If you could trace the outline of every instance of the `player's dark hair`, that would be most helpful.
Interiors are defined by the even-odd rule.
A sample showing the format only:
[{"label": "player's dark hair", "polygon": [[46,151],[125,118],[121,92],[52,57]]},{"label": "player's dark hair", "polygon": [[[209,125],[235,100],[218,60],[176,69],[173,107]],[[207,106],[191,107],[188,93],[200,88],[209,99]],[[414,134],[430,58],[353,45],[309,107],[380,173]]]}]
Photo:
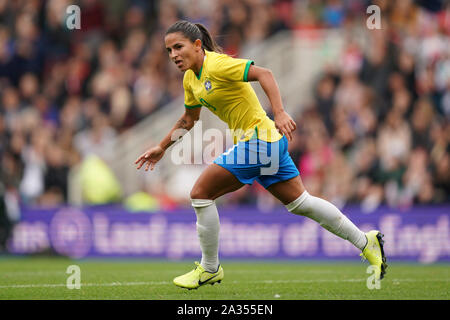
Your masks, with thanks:
[{"label": "player's dark hair", "polygon": [[211,36],[209,32],[203,24],[197,23],[193,23],[183,20],[181,20],[176,22],[166,31],[166,35],[172,33],[180,32],[188,39],[193,43],[196,39],[200,39],[202,43],[202,48],[210,51],[214,51],[219,53],[223,53],[222,49],[215,41]]}]

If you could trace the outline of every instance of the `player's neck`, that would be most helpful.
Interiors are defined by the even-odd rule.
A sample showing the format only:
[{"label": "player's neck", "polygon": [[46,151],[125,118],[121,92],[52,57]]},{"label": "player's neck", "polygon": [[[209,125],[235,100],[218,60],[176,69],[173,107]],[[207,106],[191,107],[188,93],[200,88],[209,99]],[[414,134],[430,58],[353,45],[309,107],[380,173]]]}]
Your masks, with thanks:
[{"label": "player's neck", "polygon": [[197,77],[198,76],[199,76],[203,66],[204,61],[206,57],[206,55],[204,51],[203,50],[200,56],[199,54],[199,58],[197,62],[193,67],[192,69]]}]

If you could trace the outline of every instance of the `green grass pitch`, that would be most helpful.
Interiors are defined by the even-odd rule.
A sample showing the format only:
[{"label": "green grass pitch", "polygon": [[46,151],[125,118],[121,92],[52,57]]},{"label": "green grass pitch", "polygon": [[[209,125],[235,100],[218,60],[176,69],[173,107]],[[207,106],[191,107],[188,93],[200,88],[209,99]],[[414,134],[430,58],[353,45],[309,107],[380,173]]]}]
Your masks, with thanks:
[{"label": "green grass pitch", "polygon": [[[29,300],[50,299],[54,300],[79,299],[101,300],[108,299],[137,300],[141,299],[152,300],[273,300],[281,299],[296,300],[348,299],[353,300],[387,299],[415,300],[430,299],[448,300],[450,296],[450,265],[445,263],[430,265],[390,262],[385,279],[381,280],[381,288],[369,290],[366,284],[367,279],[370,275],[366,273],[367,264],[355,259],[355,262],[265,261],[248,261],[222,260],[226,278],[220,284],[206,285],[196,290],[181,289],[172,284],[173,278],[192,269],[195,265],[190,261],[175,262],[156,260],[73,260],[64,258],[40,257],[0,257],[0,300],[14,299]],[[81,289],[68,289],[66,285],[69,275],[66,271],[69,265],[79,265],[81,272]]]}]

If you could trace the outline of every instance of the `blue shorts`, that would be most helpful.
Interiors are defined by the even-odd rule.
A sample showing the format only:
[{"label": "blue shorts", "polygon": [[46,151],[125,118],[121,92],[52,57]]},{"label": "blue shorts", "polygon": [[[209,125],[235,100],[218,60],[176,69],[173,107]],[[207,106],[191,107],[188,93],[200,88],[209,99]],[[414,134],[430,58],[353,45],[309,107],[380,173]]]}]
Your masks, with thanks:
[{"label": "blue shorts", "polygon": [[275,183],[291,179],[299,175],[299,172],[288,152],[288,143],[287,139],[284,135],[279,141],[273,142],[268,142],[258,139],[254,139],[244,142],[239,142],[213,161],[219,165],[231,172],[238,180],[245,184],[252,184],[255,179],[260,184],[265,188]]}]

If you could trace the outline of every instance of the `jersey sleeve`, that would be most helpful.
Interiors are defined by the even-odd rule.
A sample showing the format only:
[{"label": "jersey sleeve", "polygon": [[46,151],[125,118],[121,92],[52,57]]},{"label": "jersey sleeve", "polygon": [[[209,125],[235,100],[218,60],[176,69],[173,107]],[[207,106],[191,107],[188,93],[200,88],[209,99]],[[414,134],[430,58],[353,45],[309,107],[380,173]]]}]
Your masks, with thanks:
[{"label": "jersey sleeve", "polygon": [[189,84],[189,80],[185,72],[185,75],[183,79],[184,97],[184,104],[185,108],[190,109],[196,108],[202,106],[199,101],[196,100],[191,88]]},{"label": "jersey sleeve", "polygon": [[248,71],[250,67],[250,65],[255,64],[253,60],[234,58],[227,55],[222,55],[217,59],[212,72],[215,78],[219,80],[236,82],[240,81],[247,82]]}]

